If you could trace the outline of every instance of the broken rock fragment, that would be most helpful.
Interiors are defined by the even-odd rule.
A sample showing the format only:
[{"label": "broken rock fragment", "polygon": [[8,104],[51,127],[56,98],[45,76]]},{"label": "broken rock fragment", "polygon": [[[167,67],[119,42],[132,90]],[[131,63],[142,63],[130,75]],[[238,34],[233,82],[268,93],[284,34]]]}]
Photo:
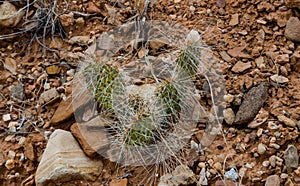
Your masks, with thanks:
[{"label": "broken rock fragment", "polygon": [[65,182],[72,180],[80,179],[84,180],[93,181],[98,177],[102,170],[103,166],[102,161],[98,160],[93,160],[87,157],[82,151],[79,145],[70,132],[58,129],[54,131],[49,140],[40,162],[36,172],[35,180],[36,186],[44,186],[53,183],[57,185],[60,185]]}]

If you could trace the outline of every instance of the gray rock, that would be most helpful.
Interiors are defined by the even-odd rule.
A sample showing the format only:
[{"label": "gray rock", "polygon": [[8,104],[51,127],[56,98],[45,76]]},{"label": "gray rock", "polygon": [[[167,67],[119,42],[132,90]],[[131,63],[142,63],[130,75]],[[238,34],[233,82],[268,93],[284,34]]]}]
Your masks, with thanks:
[{"label": "gray rock", "polygon": [[205,168],[202,168],[200,173],[199,176],[199,180],[197,184],[197,186],[204,185],[208,185],[208,181],[206,177],[206,172]]},{"label": "gray rock", "polygon": [[294,145],[288,145],[287,149],[285,150],[284,155],[285,164],[287,168],[288,173],[290,173],[294,170],[292,169],[296,169],[298,166],[299,161],[299,157],[297,149]]},{"label": "gray rock", "polygon": [[285,34],[284,32],[285,37],[291,40],[292,41],[296,42],[300,42],[300,20],[296,17],[290,17],[286,25]]},{"label": "gray rock", "polygon": [[10,93],[11,97],[15,98],[19,100],[24,100],[25,96],[23,86],[20,84],[17,85],[12,87]]},{"label": "gray rock", "polygon": [[267,98],[268,91],[268,87],[267,83],[262,83],[255,87],[253,87],[245,94],[244,99],[236,115],[236,117],[234,123],[235,124],[243,124],[252,121],[258,113],[261,108],[266,100]]},{"label": "gray rock", "polygon": [[270,175],[272,176],[268,176],[266,181],[265,186],[280,186],[280,179],[278,175]]},{"label": "gray rock", "polygon": [[51,182],[57,185],[71,180],[78,179],[93,181],[99,176],[102,170],[103,166],[102,161],[98,160],[92,160],[87,157],[82,151],[76,140],[74,138],[71,133],[63,130],[57,129],[51,135],[38,167],[36,173],[35,180],[36,186],[43,186],[47,185]]},{"label": "gray rock", "polygon": [[46,104],[51,102],[55,100],[59,97],[59,93],[57,92],[56,88],[51,88],[51,89],[44,92],[40,95],[39,102],[41,104]]},{"label": "gray rock", "polygon": [[225,175],[225,178],[235,181],[239,178],[239,176],[237,172],[236,172],[234,168],[232,168],[228,171],[226,171],[224,177]]}]

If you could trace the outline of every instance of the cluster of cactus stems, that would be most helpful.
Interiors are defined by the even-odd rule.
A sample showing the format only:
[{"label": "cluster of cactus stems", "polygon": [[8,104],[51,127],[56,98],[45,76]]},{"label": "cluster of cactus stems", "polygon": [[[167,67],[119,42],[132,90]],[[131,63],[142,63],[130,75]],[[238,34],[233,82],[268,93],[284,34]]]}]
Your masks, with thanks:
[{"label": "cluster of cactus stems", "polygon": [[[168,80],[170,81],[161,80],[159,85],[157,87],[155,93],[158,103],[162,109],[163,119],[159,120],[160,123],[156,123],[159,121],[152,118],[157,115],[150,113],[142,112],[140,107],[144,105],[140,103],[140,100],[134,100],[128,101],[129,107],[133,109],[135,112],[139,112],[143,113],[133,120],[133,124],[127,125],[128,127],[124,127],[124,132],[122,141],[129,146],[145,146],[151,144],[155,144],[156,140],[158,140],[165,131],[171,130],[172,126],[177,123],[180,118],[180,114],[182,105],[182,97],[177,87],[179,86],[176,80]],[[99,107],[102,113],[109,113],[112,117],[115,113],[113,108],[112,95],[114,90],[117,86],[118,81],[120,81],[118,69],[107,64],[93,63],[85,67],[84,72],[85,76],[90,78],[88,80],[88,88],[93,95],[95,100],[98,104],[98,109]],[[189,45],[186,49],[181,52],[176,61],[177,70],[181,73],[190,78],[192,78],[197,72],[199,62],[198,49]],[[119,124],[122,125],[120,121],[113,124],[115,125]],[[118,126],[111,126],[114,128]]]}]

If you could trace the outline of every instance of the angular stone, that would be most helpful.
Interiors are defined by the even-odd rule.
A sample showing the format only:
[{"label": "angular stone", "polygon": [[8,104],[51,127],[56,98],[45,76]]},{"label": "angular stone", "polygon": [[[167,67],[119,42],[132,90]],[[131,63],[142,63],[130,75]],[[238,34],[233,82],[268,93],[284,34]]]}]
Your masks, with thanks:
[{"label": "angular stone", "polygon": [[71,133],[63,130],[58,129],[54,131],[49,140],[38,167],[36,173],[35,180],[36,186],[44,186],[50,183],[54,183],[57,185],[72,180],[80,179],[84,180],[93,181],[99,176],[102,170],[103,166],[102,161],[98,160],[92,160],[87,157],[82,151],[76,140],[74,138]]},{"label": "angular stone", "polygon": [[59,94],[56,89],[57,88],[52,88],[44,92],[40,95],[39,102],[41,105],[50,103],[54,101],[59,98]]},{"label": "angular stone", "polygon": [[234,26],[239,24],[239,16],[237,12],[235,15],[234,13],[231,17],[231,21],[230,19],[229,25]]},{"label": "angular stone", "polygon": [[258,86],[254,87],[253,87],[248,91],[244,97],[244,99],[236,115],[235,121],[234,124],[243,124],[252,121],[258,113],[261,108],[266,100],[267,98],[268,91],[268,87],[267,83],[260,83]]},{"label": "angular stone", "polygon": [[265,186],[280,186],[280,179],[278,175],[270,175],[272,176],[268,176],[266,181]]},{"label": "angular stone", "polygon": [[12,97],[19,100],[24,100],[25,98],[24,88],[23,88],[22,84],[18,84],[18,85],[12,87],[10,93],[11,97]]},{"label": "angular stone", "polygon": [[17,63],[15,59],[8,57],[6,57],[4,61],[5,61],[3,64],[5,69],[12,73],[16,73],[17,67]]},{"label": "angular stone", "polygon": [[296,127],[296,121],[294,121],[294,120],[287,117],[283,115],[280,115],[276,117],[278,118],[278,119],[286,125],[290,127]]},{"label": "angular stone", "polygon": [[223,60],[226,60],[224,61],[229,62],[233,59],[224,51],[222,51],[219,53]]},{"label": "angular stone", "polygon": [[251,62],[243,63],[245,62],[238,61],[233,67],[231,70],[232,71],[235,73],[241,73],[252,67]]},{"label": "angular stone", "polygon": [[58,107],[55,112],[51,119],[51,125],[54,126],[58,124],[62,123],[68,120],[73,116],[74,112],[72,105],[72,98],[70,97],[66,100],[62,100],[58,106]]},{"label": "angular stone", "polygon": [[272,75],[270,78],[271,80],[277,83],[285,83],[289,82],[289,79],[283,76],[282,76],[275,74],[276,75]]},{"label": "angular stone", "polygon": [[296,42],[300,42],[300,20],[296,17],[290,17],[286,25],[285,32],[284,34],[286,38],[290,39],[292,41]]},{"label": "angular stone", "polygon": [[85,154],[91,157],[95,157],[96,156],[100,153],[105,153],[107,152],[109,147],[105,145],[109,144],[107,137],[105,130],[104,132],[105,121],[99,117],[95,117],[89,121],[78,124],[76,123],[71,126],[71,131],[73,135],[77,140],[80,144]]},{"label": "angular stone", "polygon": [[294,169],[298,168],[299,161],[299,157],[297,148],[293,145],[288,145],[287,149],[285,150],[284,155],[285,164],[287,168],[288,173],[291,173],[293,170]]}]

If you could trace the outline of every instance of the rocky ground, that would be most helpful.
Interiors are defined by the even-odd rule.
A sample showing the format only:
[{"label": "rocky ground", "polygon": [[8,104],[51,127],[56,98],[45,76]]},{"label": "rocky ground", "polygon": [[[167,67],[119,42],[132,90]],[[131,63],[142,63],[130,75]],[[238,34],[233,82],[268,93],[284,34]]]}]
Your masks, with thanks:
[{"label": "rocky ground", "polygon": [[[178,166],[169,179],[166,175],[161,185],[275,185],[300,185],[299,147],[300,111],[300,46],[300,2],[295,0],[158,0],[148,9],[147,19],[155,20],[174,21],[189,29],[194,29],[200,31],[203,40],[213,51],[221,66],[227,92],[224,96],[226,103],[222,133],[218,135],[212,144],[197,154],[192,161],[194,166],[186,167]],[[70,2],[54,1],[45,2],[36,0],[29,7],[22,1],[0,2],[0,61],[0,112],[2,117],[0,123],[0,185],[107,185],[114,186],[137,185],[140,178],[139,169],[118,168],[116,164],[100,157],[82,141],[77,142],[73,136],[80,140],[80,135],[73,116],[74,112],[71,106],[72,81],[78,64],[88,46],[105,31],[129,21],[142,12],[144,3],[122,0],[106,1],[79,0]],[[203,134],[205,126],[199,126],[194,138],[197,143],[206,143]],[[57,9],[50,9],[56,5]],[[15,11],[13,16],[8,16]]]}]

